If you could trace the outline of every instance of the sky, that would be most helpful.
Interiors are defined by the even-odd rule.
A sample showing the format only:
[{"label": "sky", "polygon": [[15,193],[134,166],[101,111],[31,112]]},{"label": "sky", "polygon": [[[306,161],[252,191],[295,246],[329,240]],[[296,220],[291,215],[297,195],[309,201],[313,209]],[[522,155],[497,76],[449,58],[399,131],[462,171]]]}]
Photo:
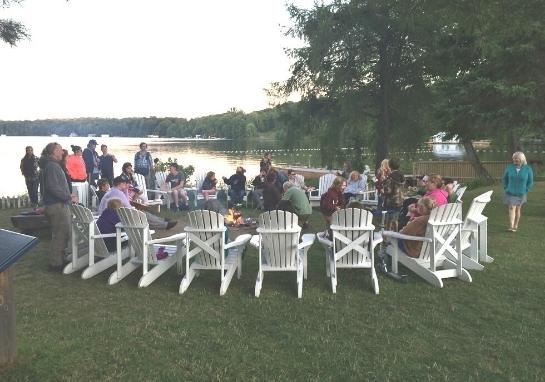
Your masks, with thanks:
[{"label": "sky", "polygon": [[[302,46],[303,42],[287,37],[283,33],[291,23],[284,0],[69,0],[26,0],[7,9],[0,7],[0,18],[12,18],[23,23],[30,31],[31,39],[21,41],[15,48],[0,42],[0,120],[94,117],[179,117],[190,118],[226,112],[233,107],[248,112],[267,108],[271,102],[264,90],[273,82],[287,80],[291,63],[285,52],[285,48]],[[293,0],[295,4],[308,8],[312,6],[313,0]]]}]

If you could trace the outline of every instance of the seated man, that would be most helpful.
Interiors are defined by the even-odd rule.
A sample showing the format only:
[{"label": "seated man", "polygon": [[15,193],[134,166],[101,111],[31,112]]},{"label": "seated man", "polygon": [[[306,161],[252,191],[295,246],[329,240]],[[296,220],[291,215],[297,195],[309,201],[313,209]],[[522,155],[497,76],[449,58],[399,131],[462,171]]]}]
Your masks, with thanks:
[{"label": "seated man", "polygon": [[288,173],[287,171],[289,181],[295,185],[297,187],[305,191],[309,190],[310,188],[305,185],[304,180],[302,176],[297,176],[297,175],[293,169],[288,169]]},{"label": "seated man", "polygon": [[[122,176],[119,176],[115,178],[114,177],[113,186],[103,197],[98,208],[98,213],[101,214],[107,208],[109,200],[114,199],[119,199],[123,207],[130,208],[134,208],[131,204],[126,193],[129,187],[129,184],[126,178]],[[148,212],[145,212],[149,225],[151,229],[169,229],[173,227],[177,224],[177,221],[167,221]]]},{"label": "seated man", "polygon": [[282,201],[290,201],[299,219],[299,224],[304,228],[308,228],[308,220],[312,212],[312,208],[305,192],[296,186],[292,183],[288,181],[283,184],[284,193],[282,197]]},{"label": "seated man", "polygon": [[[176,163],[171,163],[169,166],[169,173],[165,180],[165,184],[160,188],[164,191],[170,191],[172,196],[173,202],[170,207],[172,211],[182,210],[189,209],[189,199],[187,193],[184,188],[186,178],[184,173],[179,171],[179,165]],[[183,205],[179,205],[179,198],[182,198]],[[168,190],[167,184],[170,184],[170,190]]]},{"label": "seated man", "polygon": [[244,176],[245,170],[243,167],[240,166],[236,168],[236,173],[229,178],[223,177],[224,183],[230,186],[229,195],[233,204],[239,204],[243,202],[244,197],[246,193],[245,186],[246,188],[246,177]]}]

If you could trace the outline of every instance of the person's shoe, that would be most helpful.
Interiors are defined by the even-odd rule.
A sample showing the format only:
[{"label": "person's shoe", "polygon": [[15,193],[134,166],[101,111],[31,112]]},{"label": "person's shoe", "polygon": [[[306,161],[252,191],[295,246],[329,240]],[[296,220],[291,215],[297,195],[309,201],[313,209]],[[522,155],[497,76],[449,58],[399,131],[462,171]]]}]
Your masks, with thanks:
[{"label": "person's shoe", "polygon": [[178,221],[174,220],[175,221],[168,221],[167,223],[166,230],[168,230],[172,228],[177,225]]}]

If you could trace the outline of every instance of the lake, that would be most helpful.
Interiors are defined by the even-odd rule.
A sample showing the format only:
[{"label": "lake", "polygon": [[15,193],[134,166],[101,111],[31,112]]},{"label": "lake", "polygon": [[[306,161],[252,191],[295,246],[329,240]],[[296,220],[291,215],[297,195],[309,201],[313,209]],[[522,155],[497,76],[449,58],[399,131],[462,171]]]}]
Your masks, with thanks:
[{"label": "lake", "polygon": [[[156,138],[95,137],[99,144],[96,151],[100,153],[100,144],[108,145],[109,151],[117,157],[118,163],[113,165],[116,176],[121,172],[121,167],[124,162],[133,162],[134,154],[138,151],[140,142],[145,141],[153,157],[157,157],[164,161],[168,158],[177,158],[179,164],[184,166],[191,165],[195,166],[195,173],[215,171],[218,178],[232,175],[237,166],[241,165],[247,170],[246,177],[251,178],[259,172],[259,162],[264,151],[273,151],[273,166],[298,166],[323,167],[319,147],[304,147],[285,149],[281,142],[273,140],[251,140],[181,141],[180,139]],[[0,184],[0,196],[11,196],[26,193],[24,179],[19,170],[20,159],[24,156],[26,145],[32,146],[37,157],[48,142],[56,141],[71,153],[70,145],[78,145],[85,149],[90,137],[33,137],[1,136],[0,141],[4,154],[3,177],[4,181]],[[405,169],[409,169],[414,160],[445,159],[463,159],[465,153],[462,147],[456,144],[442,144],[432,147],[423,146],[413,152],[395,151],[391,154],[403,159]],[[505,149],[490,150],[482,156],[486,159],[510,159]],[[345,156],[349,154],[351,148],[343,148],[335,156],[337,169]],[[368,164],[373,168],[373,160],[369,156]]]}]

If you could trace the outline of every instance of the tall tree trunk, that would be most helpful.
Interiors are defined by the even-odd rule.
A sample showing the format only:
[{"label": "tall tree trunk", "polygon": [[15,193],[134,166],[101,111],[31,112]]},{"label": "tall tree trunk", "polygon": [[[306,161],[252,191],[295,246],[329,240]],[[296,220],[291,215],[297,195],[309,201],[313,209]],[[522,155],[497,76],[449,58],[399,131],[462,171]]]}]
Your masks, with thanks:
[{"label": "tall tree trunk", "polygon": [[517,132],[514,128],[512,128],[509,133],[508,140],[508,146],[509,154],[508,152],[509,158],[510,158],[512,154],[513,153],[517,151],[521,151],[521,148],[519,136]]},{"label": "tall tree trunk", "polygon": [[461,141],[465,149],[468,158],[478,175],[478,177],[484,180],[488,183],[493,183],[494,179],[490,175],[483,165],[479,158],[471,140],[466,138],[462,138]]},{"label": "tall tree trunk", "polygon": [[378,81],[379,85],[379,116],[378,123],[376,127],[375,150],[375,168],[379,167],[382,160],[388,157],[391,125],[390,110],[390,96],[391,78],[390,65],[387,51],[389,38],[386,31],[386,35],[380,43],[379,50],[380,59],[379,60],[379,70],[380,72]]}]

